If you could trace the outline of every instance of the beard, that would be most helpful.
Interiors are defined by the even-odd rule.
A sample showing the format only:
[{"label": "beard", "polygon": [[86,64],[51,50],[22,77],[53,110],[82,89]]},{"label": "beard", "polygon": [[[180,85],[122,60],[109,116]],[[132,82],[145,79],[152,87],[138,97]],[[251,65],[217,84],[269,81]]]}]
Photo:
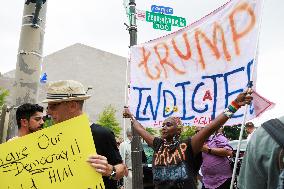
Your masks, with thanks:
[{"label": "beard", "polygon": [[42,125],[39,127],[34,128],[30,126],[28,128],[30,133],[36,132],[37,131],[41,129],[42,127]]}]

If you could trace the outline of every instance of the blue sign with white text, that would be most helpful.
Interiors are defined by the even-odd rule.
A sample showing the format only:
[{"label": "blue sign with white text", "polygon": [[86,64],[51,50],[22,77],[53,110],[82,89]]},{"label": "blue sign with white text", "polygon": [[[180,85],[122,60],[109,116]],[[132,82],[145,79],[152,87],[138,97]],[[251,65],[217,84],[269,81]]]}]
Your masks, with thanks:
[{"label": "blue sign with white text", "polygon": [[152,5],[151,7],[151,11],[155,13],[168,14],[173,14],[173,8],[169,7],[162,6]]}]

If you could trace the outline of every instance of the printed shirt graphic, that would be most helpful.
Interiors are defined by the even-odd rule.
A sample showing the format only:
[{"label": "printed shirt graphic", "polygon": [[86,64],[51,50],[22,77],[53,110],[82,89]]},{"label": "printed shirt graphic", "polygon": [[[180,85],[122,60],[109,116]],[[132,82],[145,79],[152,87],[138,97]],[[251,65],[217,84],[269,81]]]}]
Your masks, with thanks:
[{"label": "printed shirt graphic", "polygon": [[193,157],[193,152],[192,152],[190,140],[185,142],[181,142],[176,149],[172,151],[167,147],[163,146],[161,151],[159,151],[163,143],[163,139],[159,138],[155,138],[153,144],[154,151],[153,162],[153,179],[156,187],[166,189],[196,189],[194,182],[193,161],[191,161]]}]

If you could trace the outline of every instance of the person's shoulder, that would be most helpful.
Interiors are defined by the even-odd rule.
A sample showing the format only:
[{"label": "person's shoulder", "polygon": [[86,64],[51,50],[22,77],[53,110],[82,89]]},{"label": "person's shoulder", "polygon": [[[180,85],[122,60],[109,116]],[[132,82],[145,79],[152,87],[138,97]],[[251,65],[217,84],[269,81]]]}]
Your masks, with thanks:
[{"label": "person's shoulder", "polygon": [[93,133],[94,132],[98,134],[105,135],[112,135],[113,133],[111,130],[98,124],[94,123],[91,125],[91,129]]},{"label": "person's shoulder", "polygon": [[218,136],[218,139],[223,141],[224,142],[228,142],[229,140],[227,137],[220,133]]},{"label": "person's shoulder", "polygon": [[153,141],[153,147],[154,151],[158,151],[158,150],[163,143],[163,139],[159,137],[155,137]]},{"label": "person's shoulder", "polygon": [[278,118],[284,125],[284,116],[280,117]]},{"label": "person's shoulder", "polygon": [[187,145],[191,145],[191,143],[192,137],[189,137],[185,139],[181,139],[180,142],[181,143],[186,143]]},{"label": "person's shoulder", "polygon": [[248,145],[252,146],[253,147],[259,146],[260,147],[267,146],[271,146],[271,142],[274,143],[274,140],[273,139],[261,125],[260,127],[259,127],[254,131],[249,140]]},{"label": "person's shoulder", "polygon": [[154,141],[157,142],[163,142],[163,139],[159,137],[154,137]]},{"label": "person's shoulder", "polygon": [[19,138],[19,136],[14,136],[16,137],[11,138],[6,142],[9,142],[15,140]]}]

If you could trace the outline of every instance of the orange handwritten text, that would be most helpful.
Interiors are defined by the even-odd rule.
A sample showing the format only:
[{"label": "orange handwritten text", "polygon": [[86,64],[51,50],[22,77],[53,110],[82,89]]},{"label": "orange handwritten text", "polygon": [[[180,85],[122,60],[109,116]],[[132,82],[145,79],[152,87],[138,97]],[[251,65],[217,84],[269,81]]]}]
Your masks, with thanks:
[{"label": "orange handwritten text", "polygon": [[[172,72],[176,75],[183,75],[187,73],[187,66],[196,65],[196,68],[200,67],[203,70],[207,69],[208,63],[206,59],[210,60],[212,66],[212,60],[219,60],[223,58],[225,62],[232,62],[233,53],[239,57],[241,54],[240,43],[242,39],[245,39],[252,30],[256,24],[256,16],[253,9],[249,4],[244,2],[235,7],[228,15],[228,19],[223,20],[222,23],[214,22],[210,25],[205,27],[207,29],[197,28],[195,30],[185,31],[180,35],[175,36],[171,39],[162,42],[160,41],[151,47],[140,47],[141,57],[138,67],[141,68],[148,78],[152,80],[157,80],[162,78],[166,79],[169,77],[169,73]],[[243,19],[243,15],[246,15],[245,24],[241,25],[237,23],[238,19]],[[210,31],[212,31],[211,37],[209,35]],[[208,48],[206,52],[204,48]],[[192,31],[194,33],[189,35]]]}]

